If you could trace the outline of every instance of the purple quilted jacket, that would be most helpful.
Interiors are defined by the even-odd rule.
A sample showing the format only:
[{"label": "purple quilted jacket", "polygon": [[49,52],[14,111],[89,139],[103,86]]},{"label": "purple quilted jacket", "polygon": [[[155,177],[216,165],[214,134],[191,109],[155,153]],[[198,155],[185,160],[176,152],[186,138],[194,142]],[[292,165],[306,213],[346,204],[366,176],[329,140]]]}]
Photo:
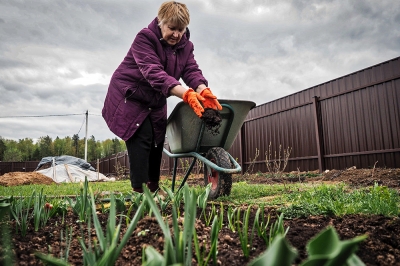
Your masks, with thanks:
[{"label": "purple quilted jacket", "polygon": [[156,143],[162,143],[165,137],[167,118],[167,108],[166,99],[169,95],[170,88],[181,84],[178,79],[182,78],[186,85],[192,88],[196,88],[201,84],[208,84],[197,64],[193,53],[194,47],[190,39],[190,33],[188,29],[178,44],[174,46],[168,45],[162,38],[161,31],[155,18],[149,25],[138,33],[123,61],[115,71],[111,79],[102,112],[103,117],[112,132],[125,141],[131,137],[148,115],[151,119]]}]

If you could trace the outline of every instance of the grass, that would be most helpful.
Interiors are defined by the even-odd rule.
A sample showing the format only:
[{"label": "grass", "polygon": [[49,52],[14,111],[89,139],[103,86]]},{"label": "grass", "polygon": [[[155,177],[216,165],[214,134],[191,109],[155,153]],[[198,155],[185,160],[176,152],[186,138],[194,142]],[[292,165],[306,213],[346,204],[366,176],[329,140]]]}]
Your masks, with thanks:
[{"label": "grass", "polygon": [[376,186],[352,190],[344,183],[340,183],[335,185],[327,185],[323,184],[315,186],[308,190],[293,193],[288,196],[289,204],[279,209],[284,213],[286,218],[321,214],[339,216],[351,214],[371,214],[389,216],[395,216],[399,214],[400,207],[399,202],[400,199],[399,194],[396,190],[374,184]]},{"label": "grass", "polygon": [[[214,203],[218,203],[240,205],[261,205],[275,207],[281,212],[285,214],[285,218],[322,214],[329,215],[342,216],[348,214],[381,214],[387,216],[394,216],[400,214],[399,207],[400,198],[399,194],[396,190],[377,185],[371,187],[359,189],[352,189],[343,183],[327,185],[323,184],[298,183],[290,184],[249,184],[243,181],[233,183],[231,195],[219,197]],[[43,194],[46,195],[50,202],[52,197],[72,196],[78,195],[80,191],[80,183],[63,183],[65,184],[41,185],[30,185],[7,187],[0,186],[0,197],[17,196],[30,197],[34,191],[40,192],[43,188]],[[90,182],[90,186],[94,192],[117,192],[125,195],[131,193],[130,180],[125,181],[105,182]],[[204,186],[198,185],[192,186],[198,195],[205,190]],[[171,179],[162,179],[161,185],[170,188],[171,184]]]},{"label": "grass", "polygon": [[[236,204],[254,204],[258,205],[262,203],[272,206],[281,204],[286,201],[286,197],[285,192],[290,193],[285,186],[280,184],[272,185],[253,184],[249,184],[245,182],[238,182],[233,184],[231,193],[229,196],[219,197],[218,201],[226,202]],[[293,187],[299,187],[304,185],[293,185]]]},{"label": "grass", "polygon": [[[68,196],[74,196],[78,194],[80,190],[80,183],[59,183],[61,184],[41,185],[26,185],[6,187],[0,186],[0,196],[20,196],[27,197],[31,196],[33,191],[39,191],[43,188],[43,192],[47,197]],[[90,182],[90,186],[95,193],[98,192],[110,191],[111,192],[119,192],[125,194],[130,193],[132,189],[129,180],[123,180],[125,181],[105,182]]]}]

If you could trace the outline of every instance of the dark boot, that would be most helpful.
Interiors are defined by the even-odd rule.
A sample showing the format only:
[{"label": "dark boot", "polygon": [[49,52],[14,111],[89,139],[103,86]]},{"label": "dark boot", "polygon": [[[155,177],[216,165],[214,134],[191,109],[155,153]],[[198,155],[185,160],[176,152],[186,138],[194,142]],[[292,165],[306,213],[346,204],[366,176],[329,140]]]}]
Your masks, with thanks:
[{"label": "dark boot", "polygon": [[143,193],[143,191],[142,187],[138,187],[140,188],[133,188],[133,191],[139,193]]},{"label": "dark boot", "polygon": [[158,182],[153,182],[149,181],[151,182],[147,182],[147,186],[151,192],[154,192],[158,190],[159,189],[159,185]]}]

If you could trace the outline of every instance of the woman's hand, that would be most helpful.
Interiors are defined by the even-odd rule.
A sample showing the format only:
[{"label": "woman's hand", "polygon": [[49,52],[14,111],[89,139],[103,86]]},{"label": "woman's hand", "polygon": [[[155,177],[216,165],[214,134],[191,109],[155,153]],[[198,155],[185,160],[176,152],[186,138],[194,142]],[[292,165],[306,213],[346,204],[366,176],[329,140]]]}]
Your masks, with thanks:
[{"label": "woman's hand", "polygon": [[203,104],[206,99],[198,93],[193,90],[194,89],[189,88],[189,89],[185,91],[182,98],[184,102],[189,104],[189,106],[193,109],[197,116],[201,118],[204,111],[204,109],[202,105],[201,105],[199,101],[203,101]]},{"label": "woman's hand", "polygon": [[222,110],[222,107],[218,101],[216,96],[212,94],[211,90],[208,88],[206,88],[200,92],[200,95],[204,97],[203,106],[205,108],[210,108],[218,110]]}]

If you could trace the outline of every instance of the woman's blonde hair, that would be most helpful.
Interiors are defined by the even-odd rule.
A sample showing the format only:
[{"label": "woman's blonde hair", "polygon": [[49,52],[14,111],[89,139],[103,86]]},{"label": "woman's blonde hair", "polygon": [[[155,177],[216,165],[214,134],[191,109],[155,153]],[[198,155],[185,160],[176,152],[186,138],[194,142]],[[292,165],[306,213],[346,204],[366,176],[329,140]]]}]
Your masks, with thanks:
[{"label": "woman's blonde hair", "polygon": [[181,28],[185,28],[189,25],[190,19],[189,11],[185,4],[174,1],[167,1],[169,2],[164,2],[160,7],[158,13],[158,21],[160,26],[163,24],[167,23],[171,23]]}]

